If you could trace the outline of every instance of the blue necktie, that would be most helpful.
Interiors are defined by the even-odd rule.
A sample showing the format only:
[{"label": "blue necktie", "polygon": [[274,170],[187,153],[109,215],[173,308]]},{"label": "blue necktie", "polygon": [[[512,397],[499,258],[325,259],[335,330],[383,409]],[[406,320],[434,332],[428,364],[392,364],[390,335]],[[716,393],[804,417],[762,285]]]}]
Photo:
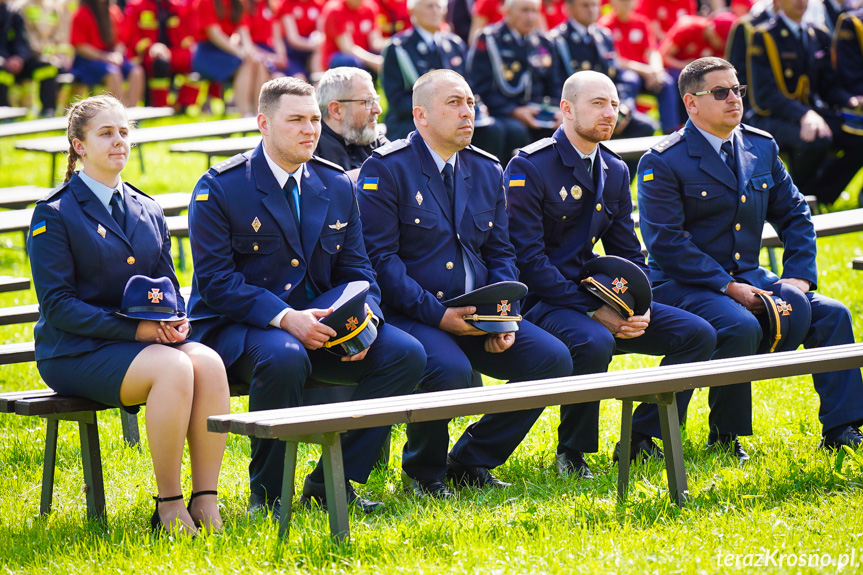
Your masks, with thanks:
[{"label": "blue necktie", "polygon": [[[459,295],[465,293],[465,287],[466,277],[464,259],[460,245],[458,245],[456,251],[456,258],[453,262],[453,275],[451,280],[450,289],[454,294]],[[455,229],[457,230],[458,224],[455,220],[454,197],[454,183],[453,168],[451,164],[446,163],[442,171],[444,187],[448,197],[450,210],[452,214]]]},{"label": "blue necktie", "polygon": [[300,198],[296,180],[290,175],[283,189],[293,208],[293,212],[298,225],[301,221],[300,216]]},{"label": "blue necktie", "polygon": [[733,174],[737,175],[736,163],[734,158],[733,147],[730,141],[724,141],[721,146],[721,152],[725,154],[724,160],[726,164],[732,172]]},{"label": "blue necktie", "polygon": [[111,212],[113,217],[122,231],[125,231],[125,215],[121,207],[122,201],[119,191],[115,190],[110,200]]}]

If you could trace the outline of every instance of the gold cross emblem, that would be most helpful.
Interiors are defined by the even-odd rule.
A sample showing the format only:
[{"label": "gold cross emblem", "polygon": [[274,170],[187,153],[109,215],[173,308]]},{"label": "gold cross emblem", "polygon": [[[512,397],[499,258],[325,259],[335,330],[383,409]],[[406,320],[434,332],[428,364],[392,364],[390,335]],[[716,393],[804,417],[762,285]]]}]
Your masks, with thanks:
[{"label": "gold cross emblem", "polygon": [[148,294],[148,299],[153,303],[157,303],[163,300],[163,295],[159,288],[152,288]]}]

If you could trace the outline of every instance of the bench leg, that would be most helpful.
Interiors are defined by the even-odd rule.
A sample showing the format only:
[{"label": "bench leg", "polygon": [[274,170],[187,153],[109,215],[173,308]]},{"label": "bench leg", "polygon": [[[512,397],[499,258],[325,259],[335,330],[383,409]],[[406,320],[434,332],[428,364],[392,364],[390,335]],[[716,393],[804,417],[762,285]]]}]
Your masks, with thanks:
[{"label": "bench leg", "polygon": [[618,486],[617,491],[619,500],[622,501],[626,498],[629,482],[631,439],[632,426],[633,404],[632,399],[621,399],[622,406],[620,448],[618,464]]},{"label": "bench leg", "polygon": [[126,443],[131,447],[135,447],[139,445],[140,441],[140,437],[138,423],[138,419],[136,414],[132,414],[120,408],[120,414],[123,433]]},{"label": "bench leg", "polygon": [[145,171],[144,158],[143,159],[142,147],[139,143],[136,147],[138,153],[141,171],[142,175]]},{"label": "bench leg", "polygon": [[669,402],[658,405],[665,461],[668,479],[669,493],[672,502],[681,507],[685,505],[689,497],[687,484],[686,473],[683,457],[679,422],[676,398],[672,392]]},{"label": "bench leg", "polygon": [[54,477],[56,465],[56,457],[58,437],[59,421],[55,419],[46,419],[46,438],[42,482],[40,508],[40,515],[48,515],[51,511],[53,495]]},{"label": "bench leg", "polygon": [[771,248],[767,248],[770,269],[776,274],[779,274],[778,268],[778,264],[776,254],[774,248],[770,247]]},{"label": "bench leg", "polygon": [[286,441],[286,448],[281,496],[281,511],[279,531],[280,537],[288,538],[292,514],[292,505],[294,490],[298,443],[293,441]]},{"label": "bench leg", "polygon": [[350,536],[349,527],[349,521],[342,454],[340,440],[340,433],[328,433],[324,435],[322,446],[322,453],[328,516],[329,520],[331,535],[335,540],[342,542],[349,541]]},{"label": "bench leg", "polygon": [[99,442],[98,431],[95,412],[87,418],[79,421],[82,462],[86,493],[88,513],[88,518],[106,521],[105,497],[101,463],[101,456]]}]

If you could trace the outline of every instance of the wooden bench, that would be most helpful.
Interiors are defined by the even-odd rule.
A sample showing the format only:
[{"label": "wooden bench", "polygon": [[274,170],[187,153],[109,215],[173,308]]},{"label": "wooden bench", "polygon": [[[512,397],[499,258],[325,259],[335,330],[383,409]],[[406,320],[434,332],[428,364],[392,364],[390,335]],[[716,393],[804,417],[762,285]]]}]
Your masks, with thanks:
[{"label": "wooden bench", "polygon": [[[0,122],[17,119],[26,116],[27,112],[28,112],[27,108],[22,107],[18,107],[0,106]],[[0,126],[1,129],[4,126]]]},{"label": "wooden bench", "polygon": [[853,258],[851,263],[854,270],[863,270],[863,257],[857,257]]},{"label": "wooden bench", "polygon": [[[140,146],[147,143],[164,142],[205,137],[222,137],[237,133],[246,133],[258,131],[256,118],[241,118],[228,120],[208,121],[137,129],[131,132],[130,139],[134,145]],[[51,187],[54,185],[56,173],[56,159],[57,155],[68,151],[69,144],[65,136],[59,136],[21,141],[15,144],[16,149],[51,154]]]},{"label": "wooden bench", "polygon": [[0,276],[0,293],[21,290],[28,290],[30,287],[30,278],[7,276]]},{"label": "wooden bench", "polygon": [[209,417],[209,431],[283,440],[287,443],[284,465],[280,533],[287,536],[290,525],[298,442],[322,445],[330,533],[337,540],[349,540],[349,526],[340,440],[340,435],[347,431],[381,426],[521,410],[566,404],[615,399],[623,400],[618,488],[619,497],[624,498],[628,490],[633,401],[656,403],[659,411],[670,499],[681,507],[689,499],[675,395],[675,391],[863,367],[863,344],[855,343],[841,346],[709,361],[700,363],[664,366],[501,385],[316,406],[303,407]]},{"label": "wooden bench", "polygon": [[0,208],[11,209],[22,209],[35,203],[50,192],[51,188],[40,187],[33,185],[17,186],[4,188],[0,188]]},{"label": "wooden bench", "polygon": [[[13,137],[55,131],[62,131],[66,129],[68,121],[66,117],[54,117],[6,124],[0,125],[0,137]],[[171,107],[133,107],[127,109],[127,117],[132,121],[141,121],[172,116],[175,112]]]}]

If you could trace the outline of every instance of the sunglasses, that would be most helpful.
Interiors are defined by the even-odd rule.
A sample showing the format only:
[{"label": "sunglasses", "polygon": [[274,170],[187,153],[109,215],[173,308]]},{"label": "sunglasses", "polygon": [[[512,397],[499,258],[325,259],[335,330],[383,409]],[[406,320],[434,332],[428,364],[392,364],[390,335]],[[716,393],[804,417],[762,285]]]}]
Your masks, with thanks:
[{"label": "sunglasses", "polygon": [[738,97],[745,97],[747,89],[747,85],[737,85],[730,88],[716,88],[709,90],[692,93],[689,93],[694,96],[698,96],[712,94],[717,101],[723,101],[727,99],[731,91]]}]

